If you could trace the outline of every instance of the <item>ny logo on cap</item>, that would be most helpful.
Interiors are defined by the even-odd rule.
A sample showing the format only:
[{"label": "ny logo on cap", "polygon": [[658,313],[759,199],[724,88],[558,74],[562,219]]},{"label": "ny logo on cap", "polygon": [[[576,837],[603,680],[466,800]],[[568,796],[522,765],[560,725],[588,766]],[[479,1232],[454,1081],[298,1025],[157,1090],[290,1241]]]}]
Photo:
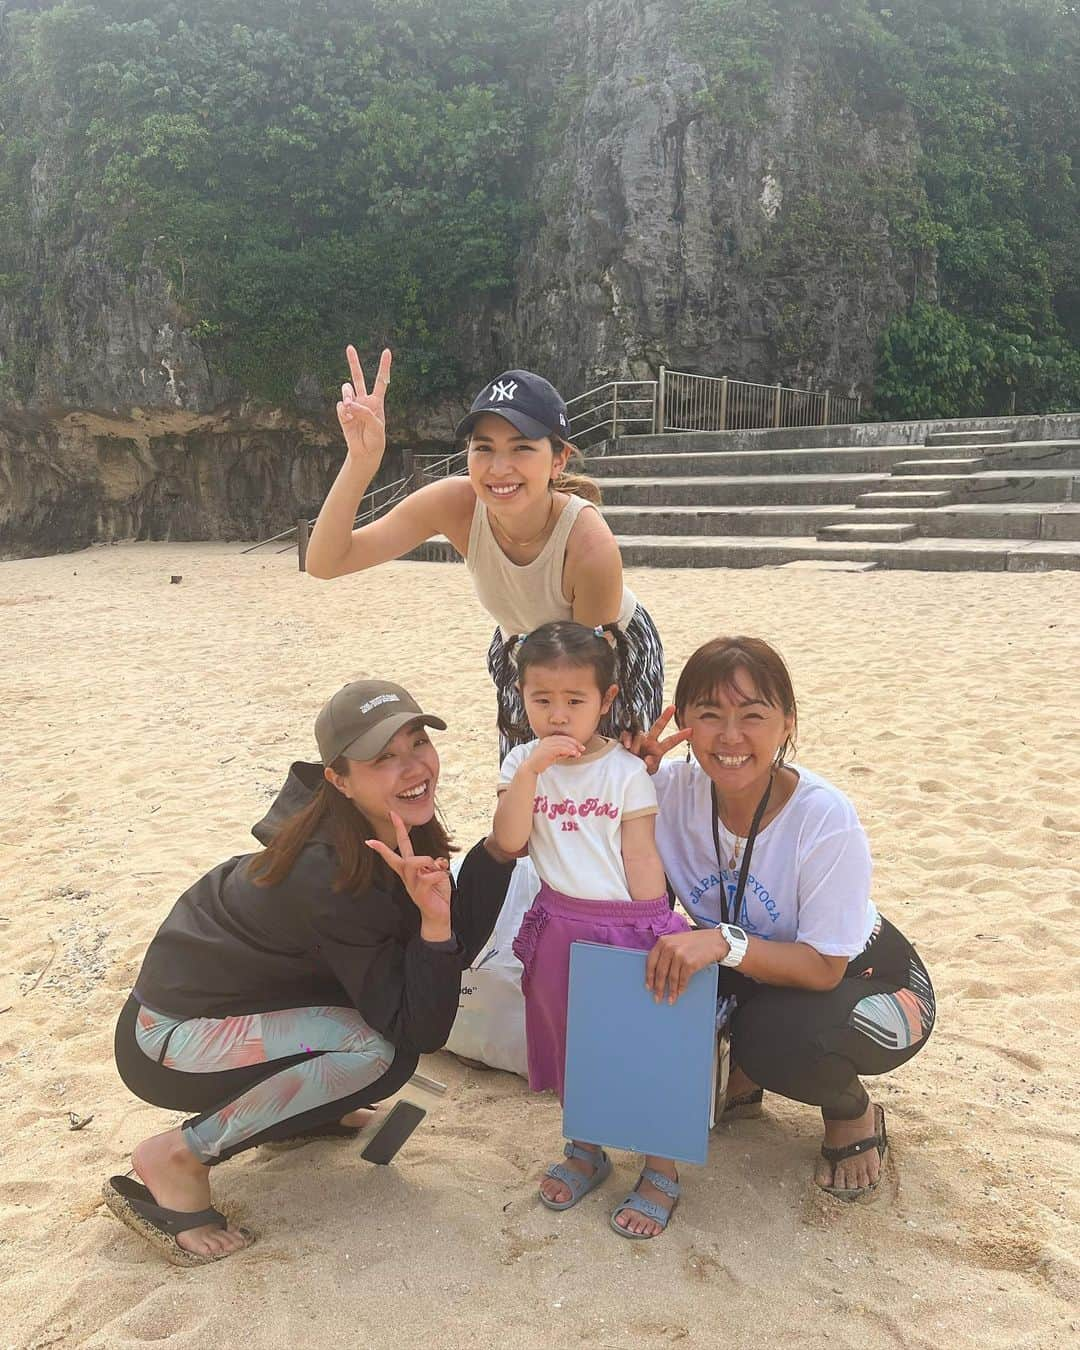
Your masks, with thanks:
[{"label": "ny logo on cap", "polygon": [[516,381],[504,382],[500,381],[493,384],[489,396],[492,401],[513,401],[515,392],[518,386]]}]

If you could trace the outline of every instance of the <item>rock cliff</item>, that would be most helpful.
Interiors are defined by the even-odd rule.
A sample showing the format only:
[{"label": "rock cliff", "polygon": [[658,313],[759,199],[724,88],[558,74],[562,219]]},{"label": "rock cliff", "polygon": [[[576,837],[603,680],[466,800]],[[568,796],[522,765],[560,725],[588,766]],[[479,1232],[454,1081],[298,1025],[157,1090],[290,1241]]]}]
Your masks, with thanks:
[{"label": "rock cliff", "polygon": [[[761,380],[867,390],[880,328],[916,294],[933,293],[933,268],[899,241],[898,229],[914,202],[916,139],[908,109],[836,84],[794,51],[774,72],[766,113],[752,125],[730,125],[708,102],[709,71],[679,41],[672,0],[593,0],[574,23],[556,60],[566,80],[554,130],[535,149],[530,181],[539,221],[521,254],[511,299],[463,319],[462,346],[473,353],[476,380],[511,362],[543,369],[570,395],[606,378],[652,377],[658,366]],[[0,557],[68,549],[115,538],[250,538],[275,532],[317,507],[341,456],[331,410],[310,403],[308,416],[255,406],[214,362],[154,264],[152,244],[135,274],[123,274],[109,258],[107,222],[90,220],[54,234],[56,167],[45,154],[32,168],[31,235],[25,262],[39,296],[32,315],[0,308],[0,378],[19,352],[22,397],[0,406]],[[461,405],[452,399],[438,406],[396,409],[391,431],[399,446],[446,438]]]},{"label": "rock cliff", "polygon": [[522,258],[515,300],[503,332],[508,344],[576,391],[608,378],[653,376],[658,366],[794,385],[869,390],[878,333],[915,295],[934,296],[933,260],[920,256],[896,237],[916,210],[922,192],[914,177],[918,142],[909,108],[852,78],[845,86],[793,42],[785,60],[775,67],[766,112],[753,126],[731,124],[710,107],[708,66],[687,56],[675,22],[679,7],[659,0],[599,0],[585,9],[573,45],[573,87],[586,91],[538,179],[543,224]]}]

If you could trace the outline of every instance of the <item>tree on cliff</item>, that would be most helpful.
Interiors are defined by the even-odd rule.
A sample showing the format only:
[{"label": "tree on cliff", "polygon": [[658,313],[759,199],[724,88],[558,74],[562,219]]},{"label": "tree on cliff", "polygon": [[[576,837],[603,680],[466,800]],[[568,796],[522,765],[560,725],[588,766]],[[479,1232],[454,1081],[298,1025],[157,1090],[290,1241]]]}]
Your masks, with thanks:
[{"label": "tree on cliff", "polygon": [[[101,239],[129,275],[149,261],[168,274],[179,320],[235,385],[273,402],[291,402],[304,378],[332,388],[345,339],[361,334],[375,346],[393,335],[403,386],[421,399],[459,386],[475,374],[456,319],[462,311],[511,297],[516,258],[535,225],[535,165],[557,153],[568,107],[583,96],[572,63],[577,6],[566,0],[245,0],[0,0],[0,332],[13,335],[0,353],[0,397],[29,398],[39,354],[35,314],[52,279],[41,270],[41,239],[70,250]],[[706,74],[699,115],[737,133],[767,120],[780,67],[795,59],[816,70],[825,93],[839,81],[851,105],[912,116],[922,150],[914,183],[866,182],[889,225],[890,246],[936,262],[939,296],[914,296],[882,335],[875,407],[882,415],[951,414],[1080,406],[1080,10],[1067,0],[665,0],[686,57]],[[780,210],[776,226],[789,269],[840,243],[824,180],[820,201]],[[859,240],[844,239],[850,268],[858,270]],[[806,146],[832,174],[828,147]]]}]

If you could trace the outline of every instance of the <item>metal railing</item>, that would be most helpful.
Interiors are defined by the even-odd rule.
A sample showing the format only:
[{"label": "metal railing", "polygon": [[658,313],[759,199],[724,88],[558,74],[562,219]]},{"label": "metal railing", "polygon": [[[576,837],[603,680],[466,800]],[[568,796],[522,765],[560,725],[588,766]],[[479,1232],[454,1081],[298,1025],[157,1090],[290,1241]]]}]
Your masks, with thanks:
[{"label": "metal railing", "polygon": [[569,439],[580,448],[586,449],[600,441],[606,442],[624,434],[650,434],[656,430],[658,381],[653,380],[613,381],[568,400]]},{"label": "metal railing", "polygon": [[571,439],[583,449],[598,448],[600,453],[621,435],[630,435],[828,425],[855,420],[861,413],[861,396],[837,394],[829,390],[804,390],[669,370],[661,366],[658,380],[612,381],[581,394],[568,402]]},{"label": "metal railing", "polygon": [[[420,455],[406,449],[402,454],[405,476],[373,489],[362,497],[353,525],[354,530],[372,522],[427,481],[464,472],[467,454],[464,450],[447,455]],[[305,569],[308,534],[317,517],[305,520],[298,520],[294,525],[274,536],[244,548],[241,553],[249,553],[275,543],[287,542],[276,552],[283,553],[298,547],[301,572]]]},{"label": "metal railing", "polygon": [[835,424],[856,419],[861,412],[861,396],[839,395],[831,391],[799,390],[777,384],[773,385],[661,369],[658,383],[656,433],[815,426]]},{"label": "metal railing", "polygon": [[[602,456],[620,435],[633,435],[832,425],[855,420],[861,413],[861,395],[841,395],[829,391],[805,390],[661,369],[657,380],[611,381],[568,400],[569,439],[581,449],[592,449]],[[361,499],[353,528],[372,522],[424,483],[465,471],[467,455],[465,449],[447,455],[421,454],[408,450],[402,452],[405,476],[370,491]],[[315,519],[298,521],[292,527],[242,550],[245,554],[272,544],[285,542],[279,553],[298,547],[300,567],[304,571],[308,533]]]}]

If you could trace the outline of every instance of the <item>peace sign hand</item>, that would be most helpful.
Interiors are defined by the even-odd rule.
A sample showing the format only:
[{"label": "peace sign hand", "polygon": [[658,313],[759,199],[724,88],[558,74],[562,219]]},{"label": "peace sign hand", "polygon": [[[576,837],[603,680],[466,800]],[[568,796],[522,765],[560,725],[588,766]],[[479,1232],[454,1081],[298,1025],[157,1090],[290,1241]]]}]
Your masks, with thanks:
[{"label": "peace sign hand", "polygon": [[402,881],[408,894],[421,915],[421,936],[433,942],[449,940],[452,936],[450,919],[452,891],[448,859],[415,855],[402,819],[392,811],[390,817],[398,842],[397,853],[379,840],[369,838],[366,842]]},{"label": "peace sign hand", "polygon": [[338,420],[344,434],[350,458],[363,460],[369,468],[373,464],[377,468],[385,449],[385,417],[384,406],[385,392],[390,382],[391,353],[389,349],[383,350],[372,390],[368,392],[358,355],[354,346],[350,345],[345,349],[353,382],[342,385],[342,397],[337,406]]},{"label": "peace sign hand", "polygon": [[673,705],[666,708],[652,725],[647,732],[630,733],[625,731],[621,737],[623,746],[643,760],[650,775],[656,773],[661,759],[674,747],[690,740],[692,732],[688,727],[672,735],[662,738],[661,734],[674,716],[676,709]]}]

